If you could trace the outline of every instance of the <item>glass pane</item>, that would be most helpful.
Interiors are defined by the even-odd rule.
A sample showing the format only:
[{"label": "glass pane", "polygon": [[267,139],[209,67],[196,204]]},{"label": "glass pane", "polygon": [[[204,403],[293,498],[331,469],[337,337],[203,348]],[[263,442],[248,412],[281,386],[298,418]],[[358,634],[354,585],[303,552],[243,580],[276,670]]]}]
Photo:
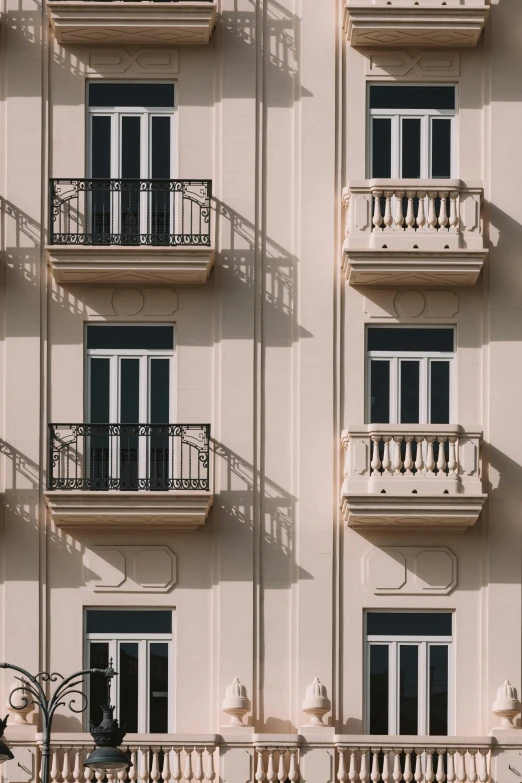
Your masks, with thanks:
[{"label": "glass pane", "polygon": [[[152,424],[168,424],[169,416],[170,359],[152,359],[150,365],[150,420]],[[168,429],[163,430],[154,430],[151,435],[150,446],[150,462],[149,473],[151,485],[151,489],[168,489],[169,475],[169,438]]]},{"label": "glass pane", "polygon": [[97,82],[89,84],[89,107],[139,107],[174,108],[174,84],[128,83],[122,82],[116,83]]},{"label": "glass pane", "polygon": [[150,684],[149,703],[150,701],[149,716],[149,731],[152,733],[168,733],[168,711],[169,707],[168,696],[168,685],[169,663],[168,659],[169,647],[168,643],[151,643],[149,647]]},{"label": "glass pane", "polygon": [[419,613],[415,612],[367,612],[367,636],[375,635],[396,636],[404,635],[419,636],[452,636],[452,613],[442,612]]},{"label": "glass pane", "polygon": [[391,119],[387,118],[374,118],[372,122],[372,171],[371,176],[375,178],[391,178]]},{"label": "glass pane", "polygon": [[130,424],[134,426],[120,428],[119,450],[120,462],[120,476],[121,488],[127,490],[138,489],[139,470],[138,466],[139,452],[139,440],[138,429],[135,425],[139,423],[140,418],[139,409],[139,394],[140,376],[139,367],[140,363],[138,359],[120,359],[120,424]]},{"label": "glass pane", "polygon": [[87,633],[109,633],[113,634],[140,633],[144,634],[153,633],[172,633],[172,611],[138,610],[86,610],[86,627]]},{"label": "glass pane", "polygon": [[141,118],[133,116],[124,116],[121,120],[121,133],[122,137],[121,144],[121,174],[122,178],[140,178],[140,158]]},{"label": "glass pane", "polygon": [[[100,675],[93,675],[89,677],[89,719],[98,726],[102,719],[102,713],[101,708],[106,702],[107,691],[105,678]],[[89,668],[97,668],[104,669],[108,667],[109,663],[109,646],[107,642],[89,642]]]},{"label": "glass pane", "polygon": [[430,422],[434,424],[445,424],[449,423],[450,413],[450,365],[449,361],[430,361]]},{"label": "glass pane", "polygon": [[429,734],[440,736],[448,734],[448,646],[431,645],[429,651]]},{"label": "glass pane", "polygon": [[[168,115],[161,117],[153,117],[151,121],[151,177],[160,180],[169,179],[171,175],[171,119]],[[154,243],[168,245],[170,241],[170,200],[171,196],[169,184],[164,182],[154,182],[151,197],[151,232],[154,236]]]},{"label": "glass pane", "polygon": [[158,350],[172,350],[174,343],[174,331],[172,326],[122,326],[88,325],[87,330],[87,349],[94,349],[98,348],[103,349]]},{"label": "glass pane", "polygon": [[402,360],[400,363],[400,423],[419,423],[419,405],[420,383],[420,361],[412,361]]},{"label": "glass pane", "polygon": [[431,329],[419,328],[368,328],[368,351],[426,351],[453,352],[454,342],[454,330],[450,328]]},{"label": "glass pane", "polygon": [[432,157],[432,178],[449,178],[451,175],[451,120],[447,119],[432,119],[432,147],[431,151]]},{"label": "glass pane", "polygon": [[384,735],[388,733],[389,676],[388,645],[370,645],[370,703],[369,707],[370,713],[370,734]]},{"label": "glass pane", "polygon": [[110,358],[96,358],[92,357],[90,360],[90,422],[95,423],[109,423],[110,419],[109,408],[110,382]]},{"label": "glass pane", "polygon": [[416,735],[418,732],[418,646],[410,645],[405,646],[401,645],[399,649],[399,733],[404,735]]},{"label": "glass pane", "polygon": [[421,153],[421,120],[416,118],[402,120],[402,172],[401,176],[404,178],[419,178],[421,175],[421,163],[420,159]]},{"label": "glass pane", "polygon": [[383,109],[422,109],[455,110],[455,86],[421,86],[371,85],[370,90],[370,108]]},{"label": "glass pane", "polygon": [[390,418],[390,363],[387,361],[378,361],[372,360],[370,368],[370,423],[388,423]]},{"label": "glass pane", "polygon": [[[140,139],[141,117],[123,117],[121,123],[121,178],[126,179],[139,179],[141,171],[140,158]],[[139,182],[128,182],[122,183],[121,192],[121,225],[120,232],[122,236],[122,244],[139,244],[140,226],[140,189]]]},{"label": "glass pane", "polygon": [[[110,424],[110,358],[90,358],[90,384],[89,395],[90,399],[89,422],[97,424]],[[86,471],[91,481],[91,489],[107,489],[111,471],[110,460],[109,435],[107,431],[97,432],[95,429],[87,440]]]},{"label": "glass pane", "polygon": [[138,681],[139,677],[138,664],[138,643],[132,642],[121,642],[119,646],[119,713],[121,717],[122,724],[126,725],[126,731],[132,733],[138,732]]},{"label": "glass pane", "polygon": [[91,161],[92,165],[91,169],[93,178],[110,178],[111,174],[111,117],[107,116],[93,116],[92,120]]}]

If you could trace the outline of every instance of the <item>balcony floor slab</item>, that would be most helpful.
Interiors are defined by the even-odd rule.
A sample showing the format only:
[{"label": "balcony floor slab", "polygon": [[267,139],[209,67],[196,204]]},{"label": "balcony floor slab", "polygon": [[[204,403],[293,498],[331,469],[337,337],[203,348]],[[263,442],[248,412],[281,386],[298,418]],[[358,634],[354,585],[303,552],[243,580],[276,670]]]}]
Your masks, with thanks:
[{"label": "balcony floor slab", "polygon": [[216,23],[217,3],[191,0],[179,2],[118,2],[114,0],[102,2],[87,2],[80,0],[51,0],[47,5],[52,28],[58,42],[62,44],[160,44],[165,45],[208,44],[211,35]]},{"label": "balcony floor slab", "polygon": [[484,3],[479,1],[468,5],[450,5],[432,2],[415,5],[411,2],[400,2],[376,4],[358,0],[345,4],[344,27],[349,43],[356,47],[386,47],[384,48],[415,46],[438,48],[445,47],[476,47],[490,8]]},{"label": "balcony floor slab", "polygon": [[51,245],[46,247],[48,263],[57,283],[97,284],[128,283],[146,284],[181,283],[193,284],[206,282],[214,262],[214,252],[212,248],[203,246],[192,247],[112,246],[93,246]]},{"label": "balcony floor slab", "polygon": [[421,286],[444,285],[470,286],[476,283],[483,266],[488,251],[472,249],[426,250],[421,249],[405,250],[385,248],[352,249],[345,247],[343,251],[343,268],[346,279],[350,285],[394,285],[417,285]]},{"label": "balcony floor slab", "polygon": [[449,528],[457,530],[464,530],[474,525],[477,521],[487,496],[486,494],[468,495],[440,495],[436,496],[418,495],[395,496],[379,494],[367,494],[365,495],[346,495],[342,497],[342,510],[348,526],[361,528],[386,527],[394,526],[411,529],[428,528]]},{"label": "balcony floor slab", "polygon": [[108,491],[110,492],[54,490],[45,492],[45,498],[52,520],[59,528],[102,526],[106,527],[147,528],[155,527],[182,530],[194,530],[204,525],[213,504],[213,494],[209,492],[184,492],[180,491],[148,492]]}]

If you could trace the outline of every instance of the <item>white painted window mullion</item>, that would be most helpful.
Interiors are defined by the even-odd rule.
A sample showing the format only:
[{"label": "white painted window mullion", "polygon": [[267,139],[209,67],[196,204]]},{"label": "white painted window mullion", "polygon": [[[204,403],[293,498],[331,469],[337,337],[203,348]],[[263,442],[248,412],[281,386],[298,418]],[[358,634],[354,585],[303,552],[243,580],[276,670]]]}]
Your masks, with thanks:
[{"label": "white painted window mullion", "polygon": [[388,733],[394,735],[398,733],[399,729],[399,713],[400,709],[399,700],[398,680],[399,672],[399,664],[398,645],[396,641],[389,645],[389,663],[388,667],[389,677],[389,698],[388,721]]}]

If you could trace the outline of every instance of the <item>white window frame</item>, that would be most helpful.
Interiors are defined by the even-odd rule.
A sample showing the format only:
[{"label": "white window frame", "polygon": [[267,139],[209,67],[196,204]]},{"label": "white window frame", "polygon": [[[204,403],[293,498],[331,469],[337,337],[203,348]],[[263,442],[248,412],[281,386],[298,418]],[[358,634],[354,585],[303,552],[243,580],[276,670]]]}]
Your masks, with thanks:
[{"label": "white window frame", "polygon": [[[431,407],[430,390],[430,374],[432,362],[445,361],[449,362],[449,424],[455,423],[455,408],[456,392],[455,394],[456,360],[457,352],[455,348],[456,342],[456,333],[453,326],[424,326],[420,327],[416,325],[402,326],[390,326],[383,324],[382,328],[406,329],[410,328],[435,329],[445,329],[452,328],[454,333],[454,352],[430,351],[374,351],[366,350],[366,421],[370,423],[371,411],[371,365],[373,360],[381,360],[390,362],[390,381],[389,424],[400,424],[400,404],[401,400],[400,385],[400,370],[399,365],[402,360],[418,360],[420,364],[419,381],[419,424],[428,424]],[[368,328],[379,328],[379,325],[372,325]]]},{"label": "white window frame", "polygon": [[[373,118],[391,119],[391,179],[401,179],[402,159],[401,128],[402,119],[409,118],[421,120],[421,162],[420,179],[432,179],[431,144],[433,118],[449,118],[451,122],[451,143],[450,178],[457,177],[458,101],[458,84],[444,84],[392,83],[388,82],[382,83],[372,82],[367,85],[368,124],[367,133],[367,169],[370,178],[374,177],[372,153],[373,147]],[[441,109],[370,109],[370,90],[371,86],[385,86],[389,87],[414,86],[427,87],[438,86],[453,87],[455,91],[455,110]]]},{"label": "white window frame", "polygon": [[[158,116],[171,116],[170,131],[170,170],[169,179],[177,179],[178,164],[177,93],[177,82],[169,81],[174,87],[174,107],[127,107],[123,106],[105,107],[90,106],[88,99],[90,82],[87,83],[87,120],[86,137],[87,141],[86,158],[87,177],[92,179],[92,122],[94,116],[106,116],[111,118],[111,134],[110,179],[121,179],[122,156],[121,141],[121,129],[123,117],[140,117],[140,179],[151,179],[152,151],[150,142],[152,119]],[[140,214],[140,233],[147,233],[147,193],[143,191],[141,195]],[[118,194],[115,192],[113,205],[114,233],[118,233],[120,212]],[[128,80],[131,84],[158,83],[158,79],[145,82],[141,80]],[[171,193],[170,215],[173,215],[173,204],[177,194]],[[106,82],[108,84],[121,84],[121,81]]]},{"label": "white window frame", "polygon": [[[155,323],[151,324],[127,324],[123,323],[109,324],[104,323],[103,327],[109,329],[113,326],[146,327],[167,326],[173,330],[173,349],[164,350],[156,349],[108,349],[86,348],[86,364],[85,409],[88,414],[86,421],[90,424],[91,396],[91,358],[108,358],[110,362],[109,419],[108,424],[121,424],[120,408],[121,394],[121,359],[126,358],[138,359],[140,363],[139,371],[140,385],[140,415],[138,423],[145,424],[150,423],[150,366],[153,359],[170,358],[169,389],[169,423],[176,422],[176,388],[175,384],[176,372],[175,360],[176,356],[176,336],[174,324]],[[146,475],[146,463],[147,453],[146,448],[139,447],[138,468],[140,477]],[[114,478],[119,478],[119,459],[110,459],[113,466]],[[110,441],[110,448],[115,449],[116,455],[119,451],[118,437],[113,437]],[[169,449],[179,447],[169,442]],[[84,339],[87,347],[87,327]],[[172,464],[171,458],[168,464]]]},{"label": "white window frame", "polygon": [[[172,612],[172,634],[148,634],[138,633],[134,634],[90,633],[85,633],[84,657],[86,668],[90,668],[90,642],[109,642],[109,661],[112,657],[115,670],[118,671],[118,648],[121,643],[130,642],[138,643],[138,668],[139,672],[138,695],[138,733],[149,733],[149,711],[150,703],[149,694],[150,688],[149,643],[154,642],[167,643],[169,647],[168,664],[168,733],[174,733],[174,697],[174,612]],[[115,716],[120,722],[125,721],[125,716],[121,716],[119,711],[120,699],[120,677],[115,677],[112,682],[111,695],[111,701],[115,708]],[[85,614],[86,621],[86,611],[143,611],[143,607],[87,607]],[[147,608],[147,611],[173,611],[168,608]],[[88,715],[84,724],[88,726]]]},{"label": "white window frame", "polygon": [[[418,646],[418,668],[419,672],[418,691],[418,736],[428,736],[429,728],[429,648],[436,646],[448,647],[448,735],[452,736],[455,730],[454,715],[454,617],[451,611],[452,618],[453,635],[447,636],[368,635],[365,631],[365,648],[364,665],[365,669],[363,722],[365,734],[370,733],[370,647],[375,646],[388,646],[388,735],[399,735],[400,721],[399,685],[400,679],[400,660],[399,649],[401,645]],[[416,613],[431,614],[417,609],[411,611]],[[403,613],[405,610],[394,610]]]}]

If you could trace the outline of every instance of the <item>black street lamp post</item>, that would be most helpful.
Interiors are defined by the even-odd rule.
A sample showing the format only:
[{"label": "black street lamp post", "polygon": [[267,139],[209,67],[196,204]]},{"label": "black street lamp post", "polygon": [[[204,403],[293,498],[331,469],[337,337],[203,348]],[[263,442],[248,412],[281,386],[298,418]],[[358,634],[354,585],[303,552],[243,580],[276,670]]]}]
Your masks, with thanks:
[{"label": "black street lamp post", "polygon": [[[96,771],[109,771],[113,772],[125,769],[130,765],[128,756],[119,748],[125,734],[113,717],[114,708],[110,702],[110,692],[111,680],[117,673],[112,667],[112,659],[107,669],[85,669],[65,678],[57,672],[40,672],[34,676],[21,667],[5,662],[0,662],[0,668],[13,670],[22,675],[14,677],[22,684],[12,690],[9,697],[9,704],[12,709],[23,710],[31,703],[39,707],[42,718],[42,768],[41,783],[49,783],[50,747],[52,720],[58,707],[67,705],[72,712],[83,713],[88,705],[87,697],[80,688],[86,675],[104,675],[107,682],[107,702],[102,708],[102,722],[97,726],[91,722],[90,728],[96,747],[83,764]],[[6,743],[0,739],[0,763],[15,758]],[[50,697],[47,697],[43,683],[59,683]],[[14,694],[20,692],[21,706],[16,706],[12,701]],[[8,717],[0,721],[0,738],[4,733]],[[77,695],[82,699],[79,707],[74,706]]]}]

